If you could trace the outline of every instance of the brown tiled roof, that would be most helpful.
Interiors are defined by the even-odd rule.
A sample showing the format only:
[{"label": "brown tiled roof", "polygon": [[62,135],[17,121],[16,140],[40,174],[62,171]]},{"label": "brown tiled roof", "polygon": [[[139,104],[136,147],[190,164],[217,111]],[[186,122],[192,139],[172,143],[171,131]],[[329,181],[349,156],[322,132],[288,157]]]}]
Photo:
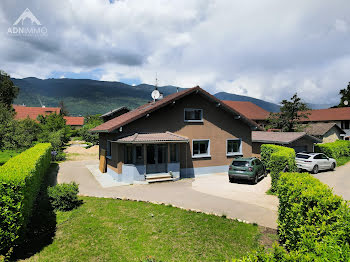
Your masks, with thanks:
[{"label": "brown tiled roof", "polygon": [[306,111],[311,114],[307,117],[309,118],[304,120],[307,121],[327,121],[346,120],[350,120],[350,107],[344,107],[342,108],[338,108],[322,109]]},{"label": "brown tiled roof", "polygon": [[64,118],[66,121],[66,125],[73,126],[83,126],[84,124],[84,117],[76,117],[68,116],[64,116]]},{"label": "brown tiled roof", "polygon": [[142,134],[136,133],[130,136],[125,137],[117,140],[116,142],[121,143],[145,143],[166,142],[187,142],[189,141],[187,137],[181,136],[170,132],[167,132],[163,133],[144,133]]},{"label": "brown tiled roof", "polygon": [[316,142],[321,142],[321,140],[309,135],[304,132],[275,132],[257,131],[253,131],[252,134],[252,141],[255,142],[270,143],[285,144],[289,144],[305,136],[312,140]]},{"label": "brown tiled roof", "polygon": [[53,113],[59,114],[61,109],[57,107],[30,107],[19,105],[13,105],[13,107],[16,113],[15,118],[16,119],[24,119],[28,117],[31,119],[36,120],[39,115],[43,115],[44,116]]},{"label": "brown tiled roof", "polygon": [[345,134],[345,131],[340,128],[337,124],[333,123],[314,123],[306,125],[306,126],[304,131],[308,134],[316,136],[322,136],[334,127],[335,128],[336,128],[341,132],[339,133]]},{"label": "brown tiled roof", "polygon": [[255,120],[266,120],[269,116],[270,112],[269,112],[262,108],[251,102],[245,101],[229,101],[225,100],[223,102],[235,110],[239,112],[244,115],[250,119]]},{"label": "brown tiled roof", "polygon": [[211,100],[221,105],[222,108],[233,114],[237,115],[241,115],[241,119],[249,125],[253,127],[258,128],[257,124],[253,121],[246,117],[244,114],[240,113],[228,106],[220,100],[199,87],[198,86],[183,91],[171,94],[158,101],[148,103],[137,108],[120,116],[110,120],[90,130],[96,132],[111,132],[116,129],[136,120],[142,117],[175,101],[190,94],[195,92],[199,92],[204,95]]}]

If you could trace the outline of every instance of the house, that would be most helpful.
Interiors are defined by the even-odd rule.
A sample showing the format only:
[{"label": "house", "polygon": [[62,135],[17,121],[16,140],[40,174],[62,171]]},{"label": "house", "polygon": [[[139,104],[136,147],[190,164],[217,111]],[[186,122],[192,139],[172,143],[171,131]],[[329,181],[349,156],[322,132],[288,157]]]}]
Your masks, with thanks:
[{"label": "house", "polygon": [[66,120],[66,125],[68,125],[75,129],[80,128],[84,125],[84,117],[65,116],[64,115],[64,119]]},{"label": "house", "polygon": [[336,108],[322,109],[306,111],[311,115],[307,116],[309,117],[302,122],[306,123],[336,123],[339,127],[345,131],[345,132],[346,133],[341,135],[343,139],[349,140],[350,136],[350,107],[344,107],[340,108]]},{"label": "house", "polygon": [[307,124],[304,130],[306,133],[310,135],[318,138],[322,140],[323,143],[333,142],[337,140],[342,139],[342,134],[343,136],[347,133],[339,127],[336,123],[326,123],[321,122],[317,123],[313,123]]},{"label": "house", "polygon": [[252,134],[253,149],[252,150],[254,156],[260,156],[261,150],[261,144],[274,144],[288,147],[293,148],[297,152],[314,152],[314,143],[320,143],[323,141],[306,133],[307,132],[275,132],[257,131],[253,131]]},{"label": "house", "polygon": [[225,100],[224,103],[229,106],[236,111],[239,112],[255,122],[260,126],[264,128],[267,122],[268,121],[266,121],[270,114],[271,113],[253,103],[248,101],[231,101]]},{"label": "house", "polygon": [[[15,119],[19,120],[21,119],[25,119],[28,117],[33,120],[37,120],[37,118],[40,114],[44,116],[49,115],[53,113],[60,114],[61,112],[61,108],[57,107],[28,107],[24,105],[13,105],[13,107],[16,113],[15,118]],[[84,117],[79,117],[65,116],[64,119],[66,119],[66,124],[74,128],[78,128],[83,126],[84,124]]]},{"label": "house", "polygon": [[248,157],[252,155],[251,131],[258,129],[257,124],[199,87],[189,89],[166,96],[162,99],[150,102],[104,123],[91,130],[99,134],[100,158],[106,151],[107,165],[107,173],[116,180],[131,183],[135,181],[150,181],[156,177],[163,179],[177,179],[211,173],[226,172],[233,158],[239,156],[244,156]]},{"label": "house", "polygon": [[127,107],[122,107],[115,109],[102,115],[101,114],[101,119],[102,118],[104,122],[106,122],[121,115],[126,113],[130,111]]}]

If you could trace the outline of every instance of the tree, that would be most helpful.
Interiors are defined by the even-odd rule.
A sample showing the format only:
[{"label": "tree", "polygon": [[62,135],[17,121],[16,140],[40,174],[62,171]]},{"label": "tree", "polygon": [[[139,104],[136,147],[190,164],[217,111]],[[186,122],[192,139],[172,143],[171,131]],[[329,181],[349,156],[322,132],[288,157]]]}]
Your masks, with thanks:
[{"label": "tree", "polygon": [[300,120],[304,119],[308,119],[309,113],[306,111],[311,110],[301,100],[295,93],[290,101],[284,100],[281,102],[282,106],[279,113],[270,113],[268,120],[267,118],[268,124],[267,128],[278,129],[282,130],[284,132],[290,132],[301,131],[302,123],[301,125]]},{"label": "tree", "polygon": [[99,140],[99,137],[97,133],[93,133],[89,130],[103,123],[103,121],[100,115],[92,115],[87,117],[86,116],[84,125],[79,131],[80,136],[82,136],[83,140],[84,140],[91,143],[95,145],[98,144]]},{"label": "tree", "polygon": [[65,105],[63,100],[62,99],[59,103],[59,107],[61,108],[61,114],[64,116],[68,116],[69,114],[69,112],[66,106]]},{"label": "tree", "polygon": [[346,101],[350,104],[350,81],[346,89],[344,89],[340,90],[339,94],[341,95],[341,100],[338,106],[339,107],[345,107],[349,105],[344,105],[346,104],[343,103]]},{"label": "tree", "polygon": [[17,96],[19,92],[19,88],[16,86],[15,86],[10,77],[10,76],[3,71],[0,70],[0,103],[4,104],[8,109],[11,109],[14,100]]}]

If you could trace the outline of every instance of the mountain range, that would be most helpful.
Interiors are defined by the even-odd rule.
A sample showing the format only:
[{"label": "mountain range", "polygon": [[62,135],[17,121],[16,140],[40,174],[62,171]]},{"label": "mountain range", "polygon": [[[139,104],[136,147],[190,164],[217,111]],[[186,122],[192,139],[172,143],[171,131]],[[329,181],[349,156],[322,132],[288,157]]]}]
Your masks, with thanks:
[{"label": "mountain range", "polygon": [[[28,106],[58,106],[60,101],[63,101],[68,110],[71,115],[79,115],[102,114],[122,106],[126,106],[132,109],[151,100],[150,94],[156,86],[145,84],[133,86],[120,82],[101,81],[86,79],[69,79],[65,78],[61,79],[41,79],[30,77],[28,78],[19,79],[13,78],[12,80],[16,86],[20,87],[20,92],[14,103],[17,104],[24,104]],[[250,101],[270,112],[279,112],[279,105],[247,96],[243,96],[224,92],[215,93],[216,97],[223,100],[242,101]],[[162,86],[157,88],[165,96],[183,89],[175,86]],[[312,104],[311,108],[327,108],[333,105],[324,105]]]}]

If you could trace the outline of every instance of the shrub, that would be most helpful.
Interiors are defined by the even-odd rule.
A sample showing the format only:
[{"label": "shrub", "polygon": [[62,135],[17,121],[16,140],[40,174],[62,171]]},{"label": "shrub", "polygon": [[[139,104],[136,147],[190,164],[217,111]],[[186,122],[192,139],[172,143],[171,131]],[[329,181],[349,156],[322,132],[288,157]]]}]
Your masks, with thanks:
[{"label": "shrub", "polygon": [[1,200],[0,209],[0,254],[5,254],[11,248],[13,244],[25,230],[32,211],[32,207],[40,189],[43,177],[50,165],[51,155],[51,144],[37,144],[37,145],[12,158],[0,167],[0,196]]},{"label": "shrub", "polygon": [[48,190],[49,199],[51,204],[55,210],[66,211],[72,210],[78,206],[79,206],[80,202],[78,199],[77,195],[79,191],[78,186],[75,182],[67,184],[68,183],[59,184],[53,187],[49,187]]},{"label": "shrub", "polygon": [[320,152],[325,154],[329,157],[331,157],[335,159],[339,159],[341,157],[346,156],[350,156],[350,141],[341,140],[337,140],[337,141],[329,143],[320,144],[316,144],[315,147],[315,152]]},{"label": "shrub", "polygon": [[313,261],[350,261],[350,209],[347,203],[340,197],[333,194],[330,188],[309,174],[305,173],[283,173],[280,178],[278,186],[279,207],[278,214],[278,227],[279,241],[284,245],[285,249],[281,246],[275,246],[272,252],[267,253],[263,249],[243,259],[242,261]]},{"label": "shrub", "polygon": [[262,161],[268,170],[270,170],[271,178],[271,191],[276,193],[277,189],[277,185],[281,171],[289,171],[293,172],[297,170],[295,160],[295,153],[294,149],[286,147],[276,145],[266,144],[261,145],[261,157]]}]

